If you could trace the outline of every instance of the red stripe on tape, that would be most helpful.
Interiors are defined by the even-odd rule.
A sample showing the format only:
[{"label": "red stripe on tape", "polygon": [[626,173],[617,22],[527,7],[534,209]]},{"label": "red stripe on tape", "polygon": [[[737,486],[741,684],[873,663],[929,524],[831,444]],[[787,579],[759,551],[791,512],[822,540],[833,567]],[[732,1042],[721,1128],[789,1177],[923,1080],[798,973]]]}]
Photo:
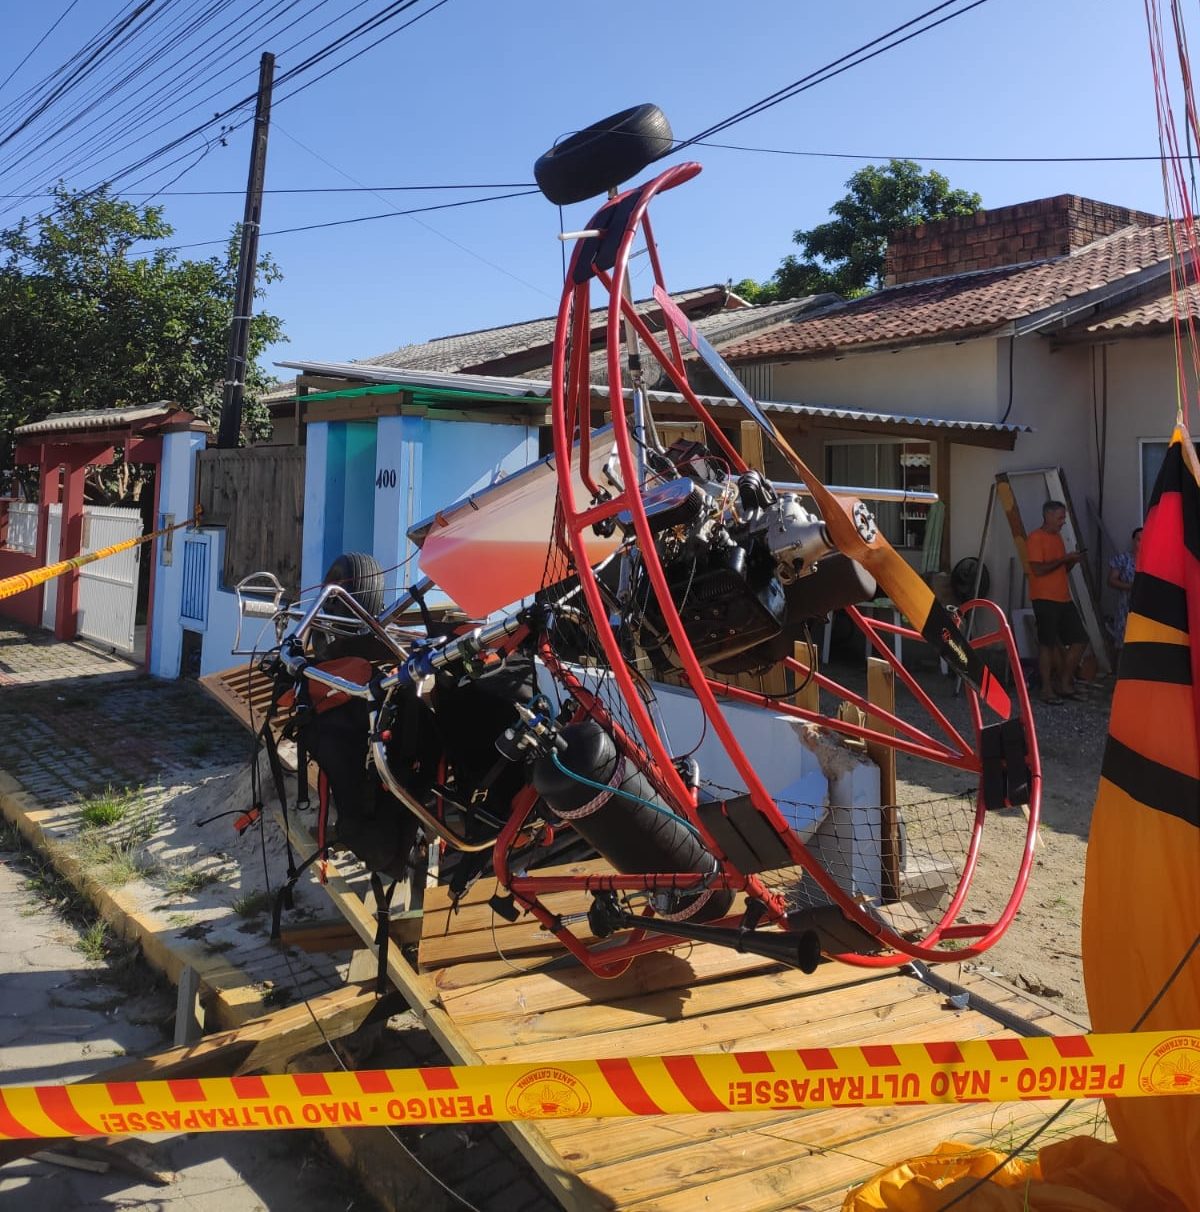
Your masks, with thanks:
[{"label": "red stripe on tape", "polygon": [[391,1093],[394,1089],[392,1083],[385,1071],[373,1070],[369,1071],[357,1071],[356,1076],[361,1092],[370,1094],[379,1093]]},{"label": "red stripe on tape", "polygon": [[999,1038],[986,1041],[996,1060],[1028,1060],[1027,1052],[1023,1041],[1019,1039],[1011,1039]]},{"label": "red stripe on tape", "polygon": [[57,1125],[73,1136],[90,1136],[96,1134],[97,1128],[82,1118],[71,1102],[67,1086],[37,1088],[37,1099],[48,1117]]},{"label": "red stripe on tape", "polygon": [[106,1088],[111,1101],[116,1106],[132,1106],[144,1103],[144,1097],[137,1082],[111,1082],[106,1084]]},{"label": "red stripe on tape", "polygon": [[705,1112],[728,1111],[729,1107],[715,1095],[704,1076],[695,1058],[691,1056],[663,1057],[664,1066],[680,1090],[692,1105],[699,1111]]},{"label": "red stripe on tape", "polygon": [[419,1071],[426,1088],[431,1091],[457,1089],[458,1083],[453,1071],[447,1068],[421,1068]]},{"label": "red stripe on tape", "polygon": [[649,1095],[634,1072],[630,1063],[622,1058],[617,1060],[600,1060],[598,1064],[602,1074],[606,1079],[617,1098],[635,1115],[662,1114],[662,1110]]},{"label": "red stripe on tape", "polygon": [[774,1066],[769,1057],[765,1052],[736,1053],[736,1060],[742,1072],[747,1074],[764,1073],[774,1072]]},{"label": "red stripe on tape", "polygon": [[7,1107],[2,1090],[0,1090],[0,1135],[9,1138],[28,1138],[35,1135],[15,1118]]},{"label": "red stripe on tape", "polygon": [[798,1054],[806,1068],[813,1070],[825,1070],[838,1068],[837,1062],[829,1049],[798,1049]]},{"label": "red stripe on tape", "polygon": [[240,1099],[264,1099],[268,1097],[266,1085],[263,1079],[257,1076],[249,1076],[245,1077],[233,1077],[230,1083],[236,1096]]},{"label": "red stripe on tape", "polygon": [[1093,1051],[1086,1037],[1076,1036],[1074,1037],[1055,1037],[1053,1041],[1060,1055],[1064,1058],[1081,1058],[1093,1056]]},{"label": "red stripe on tape", "polygon": [[326,1077],[322,1074],[294,1074],[293,1079],[298,1093],[305,1096],[329,1095],[330,1089]]},{"label": "red stripe on tape", "polygon": [[866,1062],[871,1067],[900,1066],[899,1058],[893,1047],[886,1045],[865,1045],[860,1047]]},{"label": "red stripe on tape", "polygon": [[926,1043],[924,1046],[932,1062],[939,1064],[953,1064],[962,1063],[963,1059],[962,1053],[957,1043],[951,1042],[941,1042],[939,1043]]},{"label": "red stripe on tape", "polygon": [[207,1098],[200,1081],[196,1079],[169,1079],[167,1084],[173,1098],[178,1102],[206,1102]]}]

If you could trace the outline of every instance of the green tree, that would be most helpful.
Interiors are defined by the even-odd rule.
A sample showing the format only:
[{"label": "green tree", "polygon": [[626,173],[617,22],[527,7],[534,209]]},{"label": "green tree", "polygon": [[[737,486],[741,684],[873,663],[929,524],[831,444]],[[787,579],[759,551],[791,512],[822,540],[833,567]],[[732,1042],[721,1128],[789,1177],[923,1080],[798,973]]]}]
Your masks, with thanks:
[{"label": "green tree", "polygon": [[[219,417],[237,265],[236,232],[223,255],[200,260],[181,259],[170,247],[135,253],[141,242],[168,240],[174,232],[158,206],[141,208],[103,193],[73,193],[60,186],[49,214],[0,232],[0,467],[9,460],[14,428],[64,410],[128,407],[169,398],[215,422]],[[280,319],[260,312],[251,325],[244,428],[249,437],[263,436],[270,422],[256,399],[269,381],[256,361],[266,344],[283,339]],[[265,286],[281,276],[268,256],[260,261],[258,282]]]},{"label": "green tree", "polygon": [[869,164],[852,175],[846,183],[849,192],[829,209],[834,218],[809,230],[796,230],[792,240],[802,249],[802,256],[787,255],[767,284],[748,279],[734,287],[736,293],[757,296],[750,301],[769,301],[832,291],[851,298],[881,286],[888,238],[895,230],[949,217],[973,214],[983,204],[979,194],[951,188],[949,181],[937,171],[923,172],[915,161],[892,159],[885,168]]}]

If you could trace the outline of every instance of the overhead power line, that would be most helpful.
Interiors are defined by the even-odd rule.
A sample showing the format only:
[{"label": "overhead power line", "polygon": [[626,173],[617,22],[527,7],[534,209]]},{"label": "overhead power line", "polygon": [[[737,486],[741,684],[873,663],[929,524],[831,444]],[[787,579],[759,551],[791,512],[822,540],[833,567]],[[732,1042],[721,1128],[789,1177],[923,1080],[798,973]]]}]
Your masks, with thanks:
[{"label": "overhead power line", "polygon": [[791,83],[678,143],[667,154],[675,153],[734,126],[876,57],[980,6],[988,0],[976,0],[901,37],[895,36],[960,1],[944,0],[932,8]]},{"label": "overhead power line", "polygon": [[[539,189],[533,188],[514,192],[402,210],[396,210],[344,219],[334,220],[261,232],[262,237],[281,235],[355,224],[378,220],[471,206],[539,194]],[[163,246],[177,250],[182,250],[228,243],[228,237],[223,238],[176,245]]]},{"label": "overhead power line", "polygon": [[67,7],[5,78],[0,84],[0,93],[11,82],[33,55],[76,6],[80,0],[71,0]]}]

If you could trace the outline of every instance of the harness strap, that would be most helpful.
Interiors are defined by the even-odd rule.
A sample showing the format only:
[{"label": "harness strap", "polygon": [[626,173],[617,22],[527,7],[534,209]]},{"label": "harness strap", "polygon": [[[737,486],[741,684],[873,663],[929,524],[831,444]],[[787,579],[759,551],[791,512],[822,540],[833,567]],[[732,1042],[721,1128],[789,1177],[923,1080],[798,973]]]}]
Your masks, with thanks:
[{"label": "harness strap", "polygon": [[398,881],[392,881],[385,894],[381,877],[377,872],[371,872],[370,881],[376,907],[376,945],[378,962],[376,988],[377,995],[382,997],[387,991],[387,958],[390,941],[390,907]]},{"label": "harness strap", "polygon": [[318,795],[319,805],[317,821],[317,853],[321,855],[319,870],[319,882],[324,886],[327,882],[327,861],[328,851],[327,828],[329,808],[329,782],[326,773],[322,770],[319,775],[318,784]]}]

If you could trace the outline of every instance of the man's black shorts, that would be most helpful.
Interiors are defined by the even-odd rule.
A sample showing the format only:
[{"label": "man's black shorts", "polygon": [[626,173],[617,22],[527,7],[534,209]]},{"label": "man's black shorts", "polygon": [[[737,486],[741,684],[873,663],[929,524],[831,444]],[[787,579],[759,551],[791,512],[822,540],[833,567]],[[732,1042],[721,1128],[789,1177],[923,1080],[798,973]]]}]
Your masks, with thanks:
[{"label": "man's black shorts", "polygon": [[1043,647],[1068,646],[1087,643],[1087,636],[1074,603],[1034,599],[1032,603],[1035,618],[1038,644]]}]

